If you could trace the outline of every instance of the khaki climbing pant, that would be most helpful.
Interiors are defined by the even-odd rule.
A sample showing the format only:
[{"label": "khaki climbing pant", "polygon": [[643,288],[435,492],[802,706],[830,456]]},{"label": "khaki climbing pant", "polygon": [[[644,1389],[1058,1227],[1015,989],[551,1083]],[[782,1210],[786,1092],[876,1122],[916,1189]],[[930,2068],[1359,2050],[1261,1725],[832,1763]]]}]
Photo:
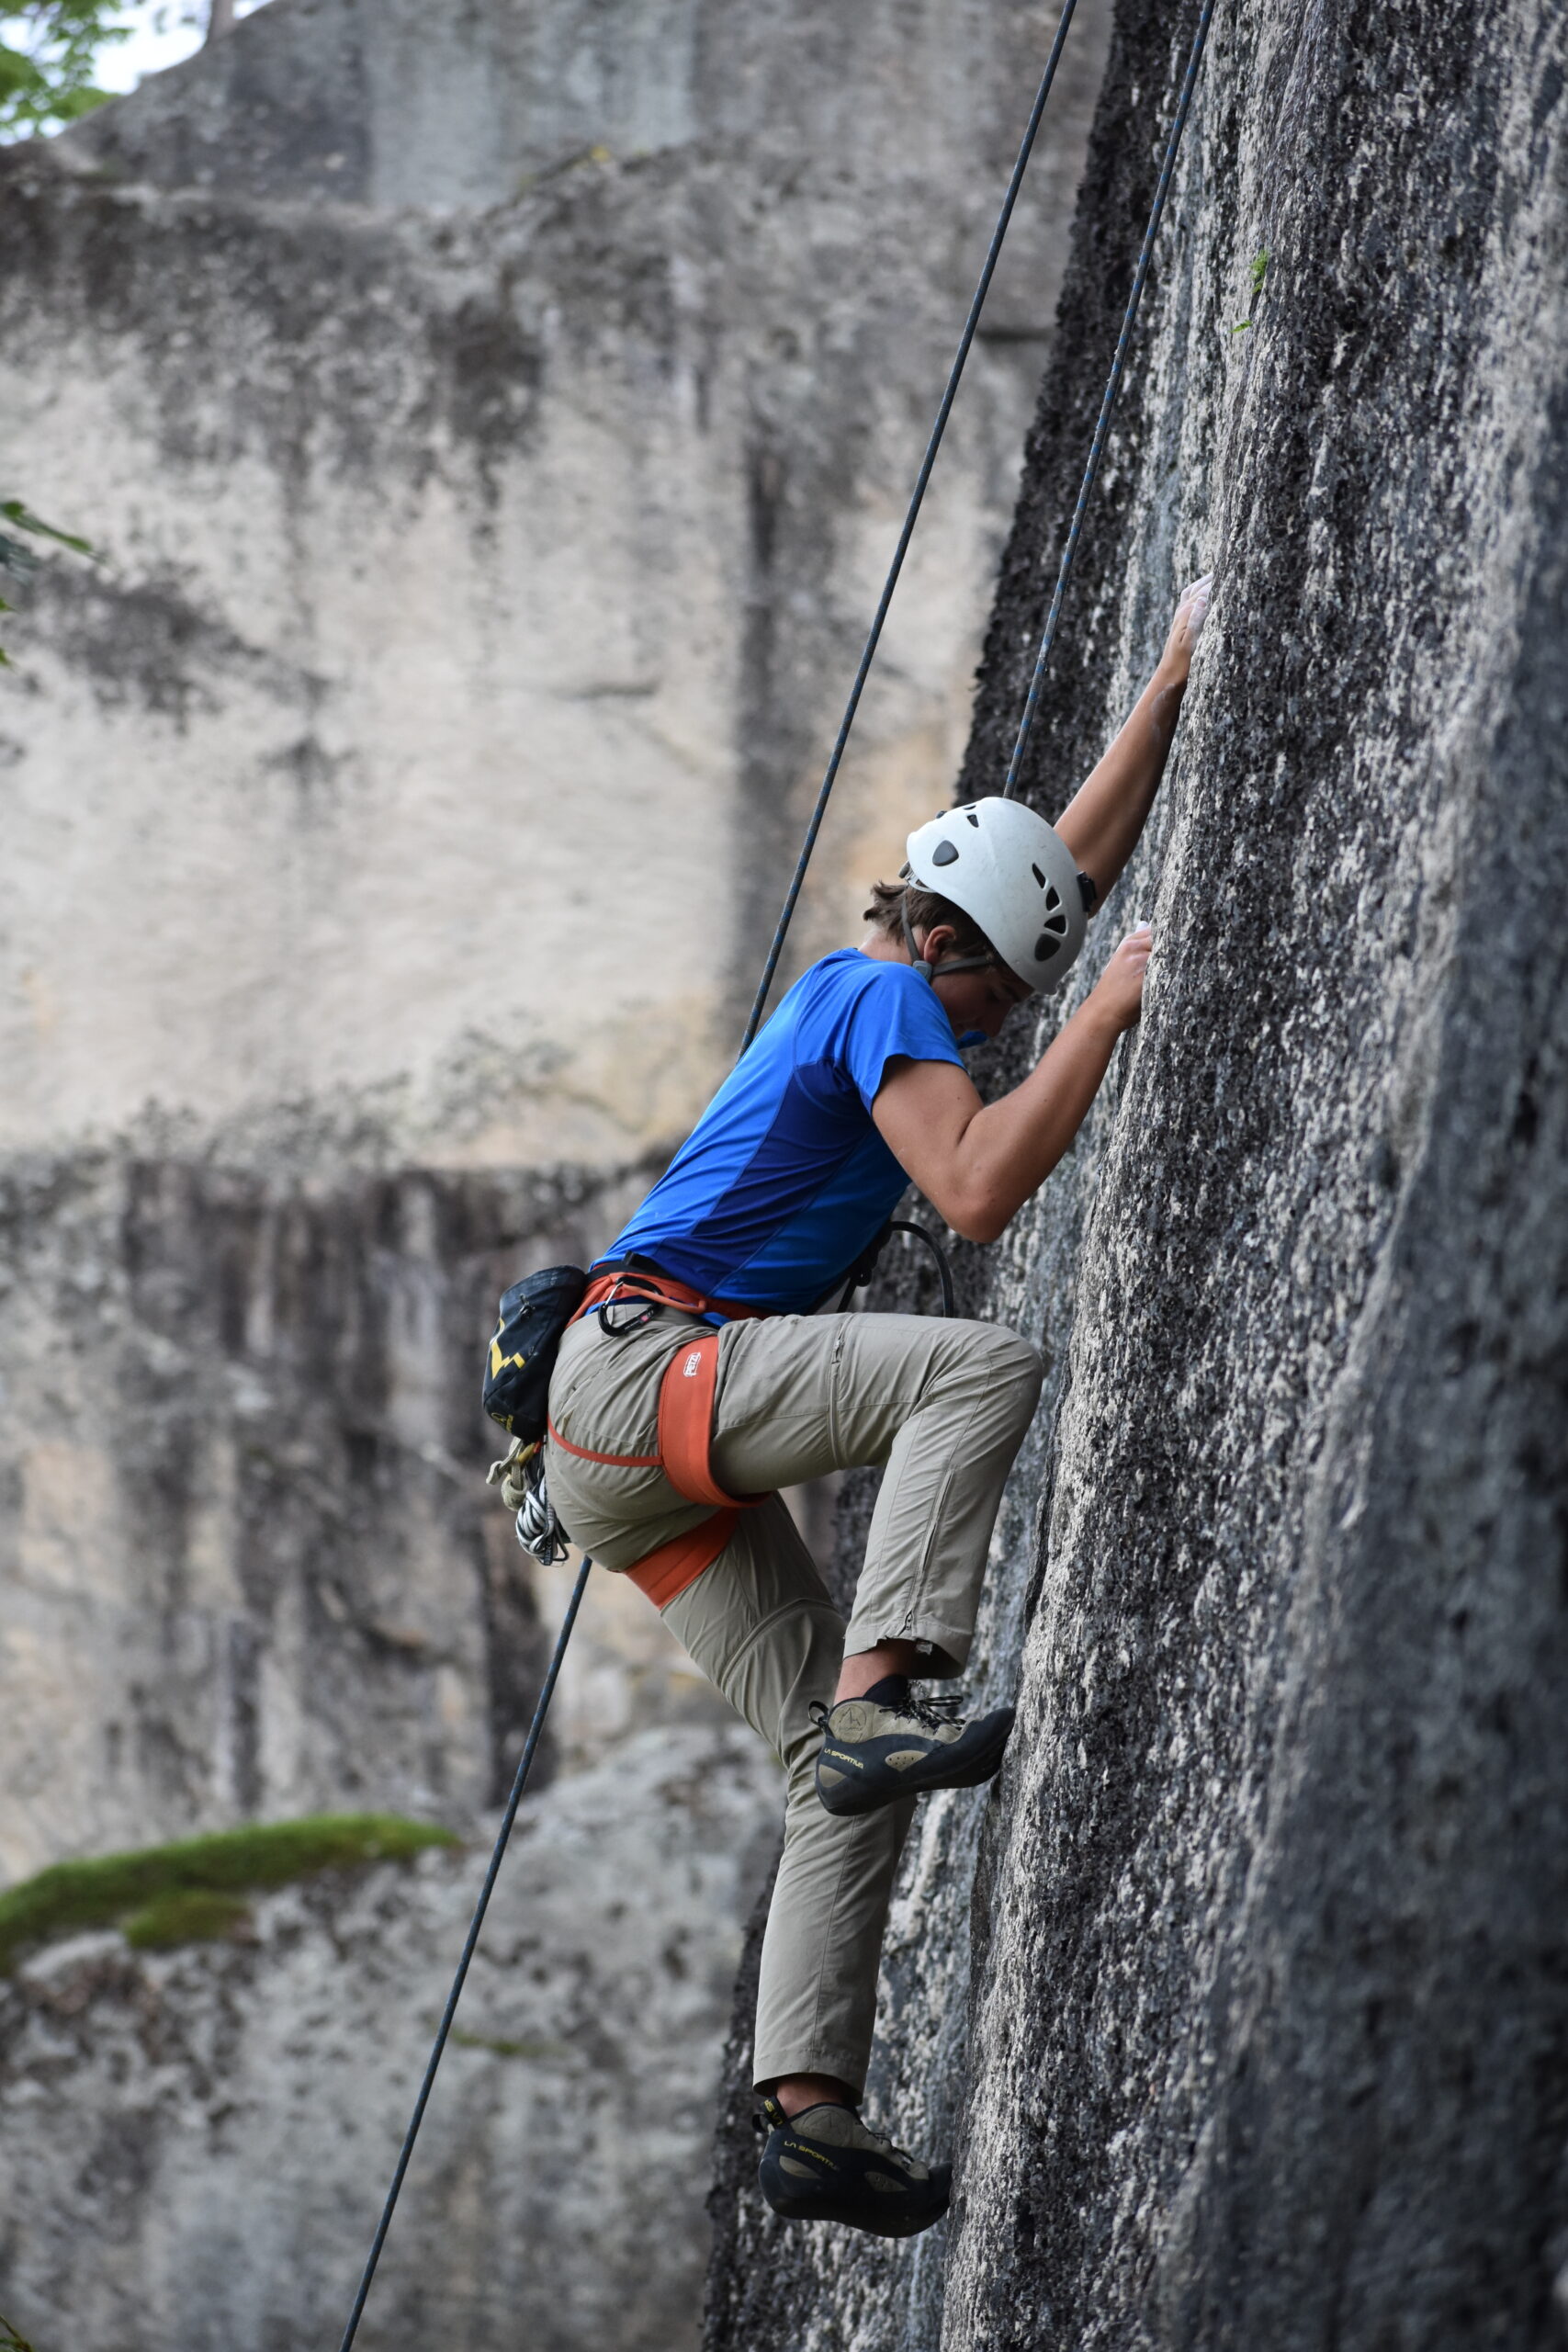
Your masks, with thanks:
[{"label": "khaki climbing pant", "polygon": [[[862,2092],[873,2035],[879,1959],[893,1878],[914,1801],[852,1820],[828,1815],[816,1794],[814,1702],[830,1703],[842,1657],[895,1638],[922,1645],[936,1678],[960,1672],[968,1655],[991,1531],[1007,1475],[1037,1402],[1043,1369],[1034,1349],[994,1324],[866,1314],[774,1317],[728,1324],[722,1331],[711,1459],[716,1478],[733,1496],[766,1491],[769,1499],[743,1514],[727,1548],[660,1612],[686,1652],[778,1757],[786,1773],[785,1843],[764,1937],[752,2072],[760,2088],[786,2075],[826,2074]],[[667,1308],[638,1329],[607,1336],[594,1313],[568,1329],[550,1389],[551,1419],[565,1440],[593,1453],[656,1456],[659,1384],[674,1351],[705,1326]],[[655,1464],[626,1467],[588,1462],[552,1443],[546,1461],[551,1502],[574,1540],[606,1567],[624,1569],[709,1515],[676,1494]],[[776,1489],[866,1464],[886,1465],[850,1623],[846,1626]]]}]

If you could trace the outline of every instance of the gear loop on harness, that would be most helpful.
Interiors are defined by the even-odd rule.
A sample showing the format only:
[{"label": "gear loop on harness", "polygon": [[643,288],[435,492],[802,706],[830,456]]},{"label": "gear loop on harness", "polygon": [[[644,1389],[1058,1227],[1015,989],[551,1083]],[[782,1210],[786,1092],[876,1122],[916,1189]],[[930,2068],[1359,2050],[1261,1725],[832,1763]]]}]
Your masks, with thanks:
[{"label": "gear loop on harness", "polygon": [[943,1317],[951,1319],[956,1315],[955,1295],[950,1261],[940,1242],[923,1227],[912,1219],[889,1218],[847,1275],[838,1299],[836,1311],[844,1312],[854,1291],[866,1286],[872,1280],[889,1238],[896,1233],[908,1234],[922,1244],[936,1264],[942,1291]]},{"label": "gear loop on harness", "polygon": [[[548,1442],[579,1459],[611,1467],[658,1469],[683,1500],[710,1507],[714,1516],[653,1549],[622,1572],[660,1610],[710,1566],[731,1539],[741,1511],[769,1501],[769,1495],[731,1496],[719,1483],[710,1462],[721,1332],[706,1329],[679,1342],[660,1379],[655,1453],[629,1457],[595,1452],[567,1439],[552,1421],[547,1426]],[[589,1285],[581,1313],[599,1312],[602,1330],[611,1337],[625,1336],[664,1307],[690,1315],[718,1309],[719,1303],[657,1271],[635,1267],[604,1272]],[[637,1286],[631,1295],[647,1301],[642,1314],[631,1324],[609,1327],[603,1313],[628,1283]],[[761,1310],[731,1303],[726,1320],[757,1318]]]}]

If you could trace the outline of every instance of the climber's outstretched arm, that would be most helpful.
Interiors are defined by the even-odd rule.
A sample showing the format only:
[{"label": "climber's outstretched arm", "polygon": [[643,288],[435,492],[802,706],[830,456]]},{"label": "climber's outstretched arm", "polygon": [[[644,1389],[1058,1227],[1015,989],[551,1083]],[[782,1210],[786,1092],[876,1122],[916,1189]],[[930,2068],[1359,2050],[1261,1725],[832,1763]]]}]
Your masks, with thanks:
[{"label": "climber's outstretched arm", "polygon": [[1183,592],[1156,671],[1112,743],[1056,823],[1056,830],[1103,897],[1119,876],[1140,835],[1157,789],[1174,736],[1193,652],[1206,618],[1213,574],[1193,582]]},{"label": "climber's outstretched arm", "polygon": [[976,1242],[994,1241],[1068,1149],[1106,1072],[1117,1038],[1138,1020],[1152,935],[1144,925],[1122,942],[1092,990],[1058,1033],[1035,1069],[1018,1088],[986,1105],[964,1069],[946,1062],[893,1059],[873,1106],[874,1122],[902,1167],[954,1231]]}]

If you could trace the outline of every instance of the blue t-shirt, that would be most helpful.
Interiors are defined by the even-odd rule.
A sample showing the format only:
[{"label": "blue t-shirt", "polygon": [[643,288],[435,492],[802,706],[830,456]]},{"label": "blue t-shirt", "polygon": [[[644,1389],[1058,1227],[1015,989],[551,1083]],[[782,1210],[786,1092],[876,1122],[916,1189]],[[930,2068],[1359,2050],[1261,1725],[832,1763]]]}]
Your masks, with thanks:
[{"label": "blue t-shirt", "polygon": [[872,1122],[871,1110],[890,1058],[964,1064],[952,1027],[931,985],[908,965],[884,962],[844,949],[817,963],[802,977],[719,1090],[690,1136],[601,1263],[645,1254],[670,1275],[708,1295],[779,1312],[809,1312],[844,1278],[891,1215],[909,1180]]}]

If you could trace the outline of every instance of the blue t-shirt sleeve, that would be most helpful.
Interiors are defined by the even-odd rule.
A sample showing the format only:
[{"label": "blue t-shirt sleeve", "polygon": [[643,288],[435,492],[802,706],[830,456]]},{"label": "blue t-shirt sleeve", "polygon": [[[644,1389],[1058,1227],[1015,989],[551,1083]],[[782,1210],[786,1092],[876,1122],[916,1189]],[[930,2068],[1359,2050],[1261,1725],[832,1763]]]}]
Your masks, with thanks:
[{"label": "blue t-shirt sleeve", "polygon": [[964,1067],[951,1024],[930,984],[904,966],[873,966],[873,978],[860,988],[845,1025],[844,1063],[868,1114],[880,1089],[887,1062],[898,1056],[922,1061],[943,1061]]}]

